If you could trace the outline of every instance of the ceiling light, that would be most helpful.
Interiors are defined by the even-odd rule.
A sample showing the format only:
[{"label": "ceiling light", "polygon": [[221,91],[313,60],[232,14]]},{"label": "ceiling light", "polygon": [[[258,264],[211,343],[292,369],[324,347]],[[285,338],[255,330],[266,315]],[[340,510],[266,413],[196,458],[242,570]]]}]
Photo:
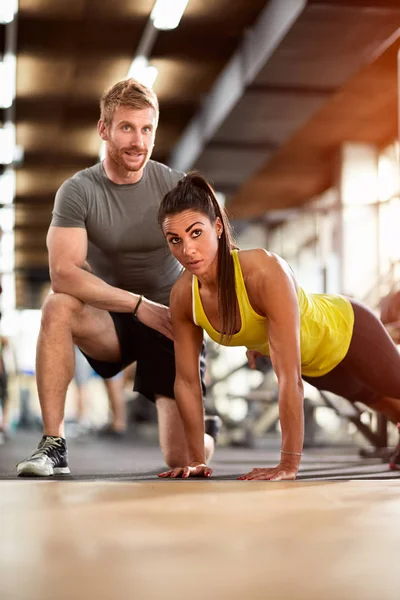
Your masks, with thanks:
[{"label": "ceiling light", "polygon": [[3,233],[10,232],[14,229],[15,223],[15,205],[9,205],[0,209],[0,228]]},{"label": "ceiling light", "polygon": [[153,22],[155,28],[162,30],[170,30],[175,28],[178,26],[189,0],[157,0],[153,8],[151,15],[151,19]]},{"label": "ceiling light", "polygon": [[3,61],[0,64],[0,108],[9,108],[13,103],[15,97],[16,85],[16,56],[11,54],[6,54]]},{"label": "ceiling light", "polygon": [[15,138],[15,126],[11,123],[6,123],[2,129],[0,129],[0,164],[4,165],[8,165],[12,163],[14,159],[14,154],[16,145]]},{"label": "ceiling light", "polygon": [[128,78],[133,78],[135,79],[147,87],[152,88],[158,74],[157,68],[149,65],[148,60],[143,56],[137,56],[133,61],[128,72]]},{"label": "ceiling light", "polygon": [[7,169],[0,177],[0,200],[2,205],[12,204],[14,199],[16,188],[16,172],[12,169]]},{"label": "ceiling light", "polygon": [[18,9],[18,0],[0,0],[0,23],[6,24],[13,21]]}]

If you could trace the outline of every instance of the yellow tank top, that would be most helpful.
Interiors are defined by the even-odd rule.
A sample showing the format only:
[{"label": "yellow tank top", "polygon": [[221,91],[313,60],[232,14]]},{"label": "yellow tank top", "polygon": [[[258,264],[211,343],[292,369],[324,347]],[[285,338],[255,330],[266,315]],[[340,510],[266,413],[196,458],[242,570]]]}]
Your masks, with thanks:
[{"label": "yellow tank top", "polygon": [[[333,369],[346,356],[352,336],[354,321],[354,313],[350,301],[341,296],[329,294],[306,294],[300,286],[298,292],[298,300],[300,312],[300,331],[301,365],[302,375],[316,377],[324,375]],[[226,345],[233,346],[244,346],[268,356],[270,355],[266,319],[254,311],[249,301],[240,265],[238,251],[234,249],[232,253],[235,270],[235,284],[241,320],[241,328]],[[193,319],[196,324],[204,329],[215,342],[220,343],[220,333],[213,328],[205,314],[200,296],[197,277],[193,275],[192,282]]]}]

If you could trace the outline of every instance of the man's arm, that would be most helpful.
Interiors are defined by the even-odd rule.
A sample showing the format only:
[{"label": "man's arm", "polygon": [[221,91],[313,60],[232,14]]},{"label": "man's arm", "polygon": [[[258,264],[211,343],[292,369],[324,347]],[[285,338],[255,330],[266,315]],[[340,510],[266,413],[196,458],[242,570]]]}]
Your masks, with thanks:
[{"label": "man's arm", "polygon": [[[80,300],[84,303],[104,310],[120,312],[132,312],[139,300],[139,295],[111,286],[88,271],[87,257],[88,243],[86,229],[79,227],[63,227],[51,226],[47,236],[47,245],[49,256],[50,275],[53,292],[69,294]],[[141,303],[137,312],[137,317],[145,324],[172,338],[172,329],[169,308],[145,299]]]}]

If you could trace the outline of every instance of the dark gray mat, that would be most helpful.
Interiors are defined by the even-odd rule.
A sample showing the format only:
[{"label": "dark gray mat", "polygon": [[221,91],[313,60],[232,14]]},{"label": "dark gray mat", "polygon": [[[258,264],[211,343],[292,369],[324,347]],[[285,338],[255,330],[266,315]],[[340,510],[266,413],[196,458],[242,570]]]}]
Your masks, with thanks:
[{"label": "dark gray mat", "polygon": [[[158,480],[157,474],[165,469],[160,451],[154,437],[146,439],[132,433],[123,440],[101,440],[94,435],[68,440],[70,476],[57,476],[58,480],[84,481],[103,480],[125,482],[129,481]],[[306,481],[337,480],[400,479],[400,471],[390,471],[387,465],[378,459],[363,459],[359,457],[357,448],[334,448],[314,448],[305,450],[298,479]],[[244,448],[217,448],[212,464],[214,478],[221,480],[232,480],[256,467],[274,466],[279,458],[279,438],[266,441],[265,448],[248,449]],[[27,479],[16,477],[15,464],[30,454],[37,445],[40,438],[40,432],[18,432],[13,438],[0,447],[0,480]]]}]

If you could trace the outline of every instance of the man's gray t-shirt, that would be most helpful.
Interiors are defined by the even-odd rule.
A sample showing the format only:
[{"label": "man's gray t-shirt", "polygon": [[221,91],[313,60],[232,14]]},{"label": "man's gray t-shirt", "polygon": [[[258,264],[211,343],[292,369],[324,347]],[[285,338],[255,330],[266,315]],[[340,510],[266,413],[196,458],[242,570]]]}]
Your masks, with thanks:
[{"label": "man's gray t-shirt", "polygon": [[171,254],[157,221],[157,215],[160,203],[165,194],[174,187],[184,174],[173,170],[160,163],[150,160],[145,167],[141,180],[133,184],[118,185],[109,180],[101,163],[79,172],[63,183],[56,195],[51,225],[63,227],[81,227],[86,229],[89,243],[87,259],[93,270],[94,274],[113,286],[135,293],[142,294],[150,300],[169,305],[169,297],[172,286],[181,273],[182,267]]}]

